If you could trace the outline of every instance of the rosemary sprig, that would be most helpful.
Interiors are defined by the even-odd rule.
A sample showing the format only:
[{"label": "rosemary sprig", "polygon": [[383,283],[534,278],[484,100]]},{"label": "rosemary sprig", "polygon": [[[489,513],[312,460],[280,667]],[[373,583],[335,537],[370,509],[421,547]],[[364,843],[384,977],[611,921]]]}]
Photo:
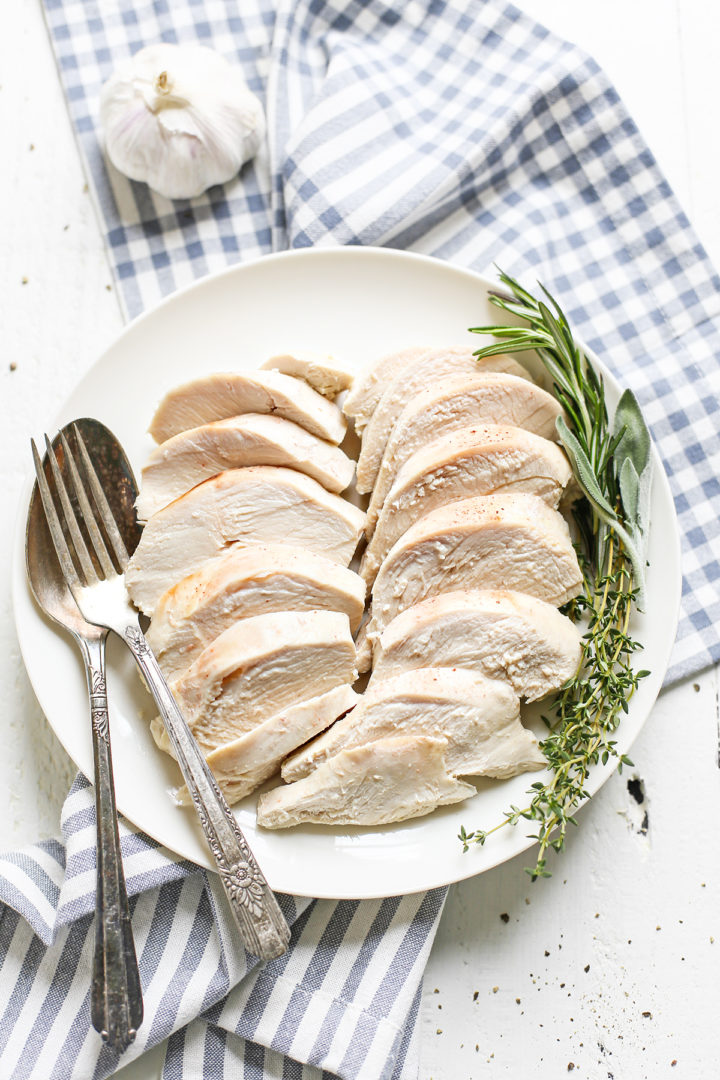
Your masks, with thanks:
[{"label": "rosemary sprig", "polygon": [[644,558],[652,467],[649,435],[634,395],[626,390],[616,410],[614,426],[610,426],[603,382],[577,344],[563,311],[542,284],[543,299],[536,299],[511,277],[501,272],[501,279],[512,295],[493,294],[490,299],[495,306],[523,320],[524,325],[472,327],[474,333],[493,335],[498,341],[475,352],[478,357],[534,350],[551,376],[554,392],[566,415],[557,421],[558,433],[570,459],[576,479],[585,497],[572,509],[580,538],[579,551],[584,580],[583,592],[564,609],[571,618],[586,620],[579,673],[553,697],[550,717],[543,717],[550,734],[540,744],[552,772],[552,779],[531,784],[529,804],[522,809],[512,805],[499,824],[488,830],[459,831],[464,852],[473,844],[484,844],[488,837],[502,827],[526,820],[536,823],[539,848],[535,866],[526,870],[533,879],[551,876],[547,868],[547,850],[561,851],[569,824],[576,825],[575,810],[588,796],[586,785],[590,767],[617,757],[619,769],[632,761],[619,753],[612,737],[637,686],[648,671],[633,671],[630,658],[641,646],[628,634],[631,610],[644,591]]}]

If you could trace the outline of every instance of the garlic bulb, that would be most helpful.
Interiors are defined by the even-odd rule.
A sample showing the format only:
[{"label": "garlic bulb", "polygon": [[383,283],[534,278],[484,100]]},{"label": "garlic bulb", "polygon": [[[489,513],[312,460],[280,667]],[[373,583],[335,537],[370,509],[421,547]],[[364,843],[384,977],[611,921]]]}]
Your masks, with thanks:
[{"label": "garlic bulb", "polygon": [[115,167],[129,178],[146,182],[154,191],[169,198],[193,198],[215,184],[224,183],[236,175],[243,164],[255,154],[265,131],[263,111],[259,100],[248,88],[239,70],[210,48],[194,45],[176,45],[164,43],[143,48],[114,72],[101,91],[100,116],[107,154]]}]

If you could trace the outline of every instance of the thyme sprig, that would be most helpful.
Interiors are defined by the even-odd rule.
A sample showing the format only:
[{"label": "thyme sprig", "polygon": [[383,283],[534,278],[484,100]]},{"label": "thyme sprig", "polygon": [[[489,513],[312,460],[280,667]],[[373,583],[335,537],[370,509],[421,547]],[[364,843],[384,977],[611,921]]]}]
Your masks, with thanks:
[{"label": "thyme sprig", "polygon": [[512,295],[492,294],[492,304],[524,321],[524,325],[472,327],[474,333],[493,335],[498,340],[474,353],[479,357],[534,350],[551,376],[554,393],[566,413],[556,424],[584,497],[572,508],[579,536],[578,551],[583,571],[583,591],[564,608],[569,617],[586,621],[579,672],[552,698],[550,715],[542,717],[550,732],[540,744],[552,774],[550,779],[531,784],[529,804],[523,808],[512,806],[494,828],[468,832],[462,826],[459,837],[466,852],[472,844],[482,844],[499,828],[526,820],[536,823],[539,848],[535,866],[526,870],[532,878],[548,877],[547,853],[563,849],[568,826],[577,824],[574,812],[589,795],[585,787],[591,767],[616,757],[619,767],[633,764],[627,756],[619,753],[612,737],[640,680],[649,672],[632,670],[631,657],[641,647],[628,633],[632,609],[644,590],[644,550],[646,542],[652,465],[649,434],[638,405],[630,390],[622,394],[611,429],[603,382],[575,340],[563,310],[541,284],[544,299],[536,299],[513,278],[501,272],[501,279]]}]

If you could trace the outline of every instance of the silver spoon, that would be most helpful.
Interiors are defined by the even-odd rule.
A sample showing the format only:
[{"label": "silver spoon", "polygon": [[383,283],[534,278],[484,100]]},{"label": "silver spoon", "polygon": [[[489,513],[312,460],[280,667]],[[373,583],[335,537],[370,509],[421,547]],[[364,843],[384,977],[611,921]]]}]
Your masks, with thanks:
[{"label": "silver spoon", "polygon": [[[84,620],[66,584],[54,548],[36,483],[31,496],[26,529],[26,561],[28,580],[36,602],[47,615],[71,634],[77,643],[84,662],[90,699],[95,782],[97,834],[96,925],[91,998],[91,1016],[93,1025],[108,1045],[121,1053],[132,1043],[143,1018],[143,1002],[122,863],[115,801],[105,676],[105,647],[108,631]],[[83,419],[76,422],[84,438],[112,453],[115,471],[126,481],[118,484],[113,496],[120,503],[132,505],[135,484],[129,464],[110,432],[96,420]],[[71,425],[53,440],[53,453],[62,460],[61,434],[74,441]],[[43,469],[49,484],[53,483],[50,465],[46,456]],[[126,536],[126,541],[133,550],[139,538],[139,529],[135,537]]]}]

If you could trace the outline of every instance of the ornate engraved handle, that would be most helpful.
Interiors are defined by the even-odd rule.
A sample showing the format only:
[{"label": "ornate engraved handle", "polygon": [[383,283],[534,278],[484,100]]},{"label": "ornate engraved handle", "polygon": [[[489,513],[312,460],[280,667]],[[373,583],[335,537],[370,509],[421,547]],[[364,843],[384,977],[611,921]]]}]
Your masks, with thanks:
[{"label": "ornate engraved handle", "polygon": [[216,861],[223,887],[247,949],[265,961],[286,952],[290,937],[290,930],[276,899],[254,857],[165,681],[156,659],[137,623],[125,627],[123,638],[133,654],[159,709],[210,849]]},{"label": "ornate engraved handle", "polygon": [[108,1045],[121,1053],[133,1042],[143,1018],[143,1001],[122,863],[114,790],[105,675],[105,645],[107,630],[95,637],[78,639],[85,664],[90,700],[95,779],[97,834],[96,921],[91,1000],[91,1016],[93,1025]]}]

